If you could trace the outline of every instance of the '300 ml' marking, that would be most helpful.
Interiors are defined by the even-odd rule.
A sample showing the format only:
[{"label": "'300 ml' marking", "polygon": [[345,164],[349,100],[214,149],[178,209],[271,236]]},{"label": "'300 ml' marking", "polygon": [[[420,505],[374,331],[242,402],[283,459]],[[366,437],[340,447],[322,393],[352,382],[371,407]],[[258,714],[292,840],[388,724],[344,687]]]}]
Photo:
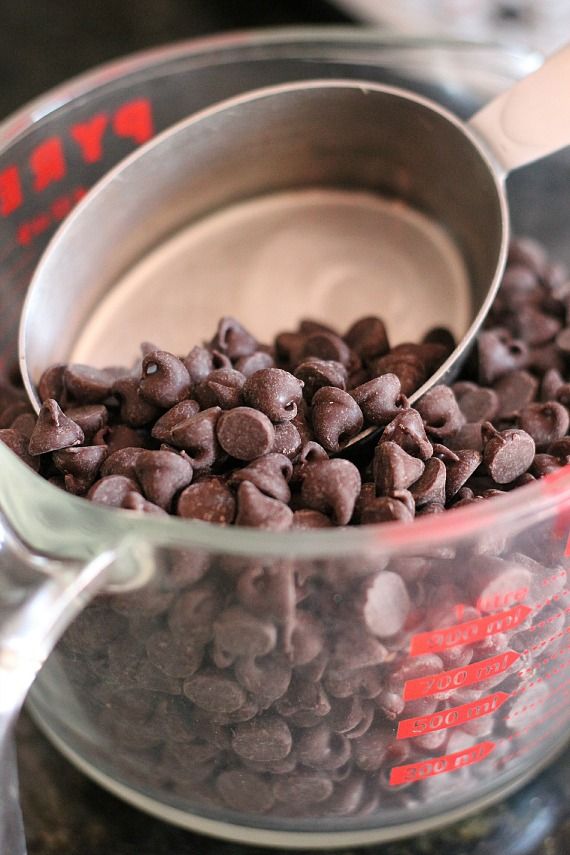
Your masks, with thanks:
[{"label": "'300 ml' marking", "polygon": [[473,663],[464,667],[411,679],[405,682],[403,700],[408,701],[452,691],[457,688],[470,686],[506,672],[520,657],[520,653],[510,650],[488,659]]},{"label": "'300 ml' marking", "polygon": [[393,768],[391,772],[389,782],[391,786],[397,786],[421,780],[441,774],[454,771],[480,762],[488,757],[497,745],[493,742],[487,741],[463,750],[437,758],[433,758],[422,761]]}]

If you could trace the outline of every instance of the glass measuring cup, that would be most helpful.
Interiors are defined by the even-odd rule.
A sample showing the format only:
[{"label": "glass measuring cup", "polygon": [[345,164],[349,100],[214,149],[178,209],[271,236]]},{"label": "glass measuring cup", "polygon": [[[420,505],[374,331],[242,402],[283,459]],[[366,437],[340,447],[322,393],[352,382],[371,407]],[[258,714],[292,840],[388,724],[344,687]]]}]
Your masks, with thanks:
[{"label": "glass measuring cup", "polygon": [[[463,705],[454,701],[447,719],[443,721],[433,718],[416,726],[427,730],[429,736],[454,735],[453,743],[427,753],[421,751],[421,769],[401,771],[403,767],[420,762],[406,753],[416,735],[396,737],[400,724],[412,717],[396,713],[397,722],[390,731],[394,738],[387,756],[393,759],[383,767],[382,790],[379,770],[354,769],[342,780],[345,769],[327,770],[317,769],[315,776],[321,799],[310,801],[311,817],[298,817],[299,809],[286,802],[282,786],[276,789],[281,797],[270,804],[271,799],[275,799],[276,773],[249,769],[258,788],[262,800],[256,805],[236,802],[235,789],[231,807],[228,802],[227,779],[210,790],[206,779],[196,780],[206,771],[208,747],[196,754],[202,743],[195,732],[177,731],[178,738],[168,750],[162,735],[175,733],[177,695],[173,695],[174,704],[167,704],[169,694],[167,685],[142,690],[150,693],[151,710],[139,705],[140,720],[126,701],[123,690],[132,691],[127,682],[134,670],[136,680],[141,679],[136,656],[132,669],[120,668],[126,684],[117,686],[117,670],[116,649],[125,646],[119,636],[106,639],[102,655],[97,638],[90,642],[86,635],[86,625],[77,624],[76,633],[68,637],[42,674],[34,692],[33,707],[60,746],[81,765],[116,791],[146,807],[187,825],[238,838],[270,842],[288,839],[303,846],[385,838],[441,822],[444,815],[448,818],[470,809],[521,782],[562,742],[567,713],[559,707],[565,688],[559,689],[556,681],[563,672],[548,676],[563,664],[565,656],[554,647],[561,640],[547,635],[537,642],[541,672],[537,676],[547,687],[547,695],[535,695],[528,704],[523,700],[528,688],[523,693],[498,683],[488,688],[483,696],[491,706],[481,706],[480,716],[473,711],[479,699],[463,700],[471,705],[471,712],[453,710]],[[406,587],[410,601],[421,609],[420,581],[409,577],[415,571],[421,574],[422,561],[436,562],[430,573],[440,572],[447,577],[463,572],[467,559],[473,561],[500,548],[501,544],[488,544],[490,521],[488,516],[457,511],[453,519],[453,531],[445,531],[436,525],[414,528],[414,538],[406,531],[406,542],[402,543],[403,533],[382,527],[380,543],[373,530],[352,532],[358,539],[349,539],[343,543],[301,538],[292,545],[281,538],[257,539],[248,533],[247,538],[232,533],[232,542],[221,542],[217,532],[214,541],[204,532],[172,520],[158,529],[147,522],[96,509],[58,493],[52,488],[21,468],[5,451],[2,467],[7,523],[16,530],[20,542],[43,555],[57,556],[60,560],[53,569],[48,561],[33,565],[45,571],[57,570],[51,578],[61,580],[61,560],[71,560],[70,573],[78,568],[73,562],[83,563],[102,554],[117,571],[122,566],[126,575],[154,567],[153,575],[148,578],[144,597],[133,591],[131,602],[124,598],[118,602],[110,597],[97,601],[85,615],[87,621],[113,634],[118,625],[121,632],[127,620],[129,637],[136,641],[138,633],[147,631],[156,619],[162,626],[164,613],[159,610],[165,605],[169,610],[173,599],[208,587],[214,579],[223,579],[228,593],[234,596],[236,581],[244,573],[243,560],[249,568],[261,568],[264,576],[271,578],[274,570],[284,581],[283,602],[277,596],[272,609],[286,609],[290,590],[292,563],[296,577],[305,577],[341,597],[331,602],[331,608],[357,608],[358,594],[376,572],[395,572],[403,579],[406,572],[403,568],[408,559]],[[530,591],[524,594],[528,576],[523,572],[519,577],[522,583],[503,588],[498,599],[484,599],[479,603],[482,620],[468,612],[454,612],[454,622],[460,624],[464,639],[474,642],[473,632],[485,632],[487,615],[500,615],[501,626],[508,630],[525,629],[518,619],[530,617],[519,607],[536,608],[544,599],[558,597],[555,602],[560,603],[564,594],[540,586],[555,573],[565,548],[564,502],[568,494],[567,476],[563,473],[558,479],[524,489],[506,503],[498,501],[493,508],[495,524],[508,541],[502,549],[501,556],[520,566],[519,554],[541,559],[551,572],[534,569],[530,574],[544,592],[543,599],[533,602]],[[293,44],[284,36],[275,36],[270,46],[263,48],[275,58],[275,54],[290,56],[298,51],[303,59],[299,64],[306,71],[306,58],[319,55],[326,68],[332,70],[341,51],[344,65],[349,54],[360,77],[363,63],[371,63],[370,54],[376,56],[377,67],[373,62],[366,74],[377,72],[378,77],[395,73],[411,75],[419,63],[423,75],[427,66],[432,69],[433,81],[442,81],[441,66],[457,68],[453,75],[456,87],[460,68],[468,81],[471,74],[477,78],[480,67],[479,54],[471,67],[466,60],[466,52],[461,50],[455,66],[452,60],[455,48],[439,46],[429,67],[430,49],[425,46],[420,50],[418,45],[397,48],[398,62],[394,58],[394,46],[382,49],[373,41],[349,36],[331,44],[323,34],[322,40],[308,41],[312,46]],[[520,661],[508,662],[512,655],[497,663],[490,652],[481,659],[479,668],[492,670],[475,676],[476,684],[465,685],[473,677],[471,672],[450,675],[452,668],[445,668],[445,678],[438,670],[437,679],[452,682],[435,684],[436,694],[455,693],[439,703],[445,704],[456,696],[460,687],[464,692],[493,678],[511,679],[508,669]],[[205,65],[208,52],[197,49],[182,62],[180,54],[168,74],[168,62],[158,63],[163,80],[173,80],[198,64]],[[428,787],[429,804],[418,791],[417,782],[400,790],[401,783],[389,784],[393,769],[399,769],[399,775],[421,776]],[[255,76],[259,74],[261,43],[253,41],[227,47],[244,58],[254,56]],[[336,611],[323,617],[327,632],[342,637],[346,621]],[[477,722],[485,727],[492,726],[492,732],[478,737],[471,745],[465,745],[465,724]],[[336,763],[350,740],[342,734],[333,743],[328,765]],[[473,608],[482,594],[469,590],[469,602],[453,604]],[[263,615],[281,631],[287,622],[271,616],[266,608]],[[533,726],[535,735],[543,738],[542,744],[534,745],[529,741],[527,726]],[[192,771],[192,781],[176,761],[175,754],[186,759],[186,764]],[[424,630],[417,626],[413,634],[419,638],[415,645],[426,643]],[[405,650],[409,658],[417,660],[421,653],[412,654],[411,639],[407,639]],[[274,678],[279,672],[278,665],[266,672],[261,662],[260,672]],[[324,771],[335,771],[335,780],[328,778],[329,784],[321,784]],[[409,691],[428,692],[435,688],[413,684]],[[491,695],[515,693],[500,706],[501,696],[488,701]],[[502,55],[488,75],[493,76],[506,60]],[[375,699],[363,697],[361,687],[357,693],[365,708],[370,708],[366,702]],[[151,719],[159,729],[159,744],[152,744],[158,737],[152,732]],[[539,222],[535,234],[550,227],[552,223]],[[411,698],[407,703],[425,701],[434,695],[427,694],[423,697]],[[210,60],[215,68],[221,60],[217,51]],[[466,616],[481,622],[466,628]],[[442,578],[435,586],[440,594],[446,581]],[[349,576],[349,590],[342,589],[344,576]],[[300,604],[294,613],[313,611]],[[316,825],[319,830],[310,843],[308,837]],[[82,673],[88,676],[87,685],[78,683]],[[541,711],[526,724],[525,715],[533,716],[540,705]],[[370,664],[371,669],[383,670],[385,665]],[[109,654],[114,640],[118,642],[110,659]],[[516,714],[511,717],[509,726],[505,723],[513,708]],[[547,620],[546,616],[534,620],[535,625]],[[298,718],[293,729],[303,730]],[[370,783],[377,780],[379,786],[372,791]],[[496,744],[485,757],[489,742]],[[159,709],[154,707],[155,699],[163,702]],[[507,759],[503,767],[500,761],[504,751]],[[342,701],[333,694],[329,685],[327,695]],[[535,631],[554,626],[552,621]],[[150,669],[143,663],[146,680]],[[227,735],[227,725],[221,725],[223,735]],[[549,724],[555,725],[555,733],[548,731]],[[382,792],[381,804],[373,803]],[[522,213],[528,214],[528,206],[522,205]],[[186,93],[195,89],[179,86]],[[464,650],[470,644],[455,644]],[[473,771],[473,777],[467,778],[467,769]],[[229,764],[224,771],[236,771]],[[505,614],[518,607],[519,611],[513,614]],[[330,59],[326,61],[321,57],[330,53]],[[123,86],[133,86],[130,78]],[[138,737],[138,745],[133,745],[133,737]],[[402,50],[408,61],[402,63]],[[39,577],[24,577],[32,582]],[[366,624],[359,620],[358,625],[366,628]],[[532,677],[518,686],[532,682]],[[116,699],[117,689],[123,698]],[[552,656],[550,663],[542,660]],[[426,777],[430,771],[438,774]],[[549,723],[542,720],[550,715]],[[516,703],[523,698],[522,707]],[[401,637],[397,643],[404,646]],[[220,795],[220,786],[226,796]],[[287,73],[292,69],[288,62]]]}]

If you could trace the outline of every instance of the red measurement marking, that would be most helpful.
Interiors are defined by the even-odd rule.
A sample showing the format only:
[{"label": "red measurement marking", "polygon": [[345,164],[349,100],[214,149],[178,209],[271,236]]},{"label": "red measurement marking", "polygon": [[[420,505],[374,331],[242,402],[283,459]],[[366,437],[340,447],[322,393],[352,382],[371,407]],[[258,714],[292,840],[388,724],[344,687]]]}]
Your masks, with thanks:
[{"label": "red measurement marking", "polygon": [[[99,113],[69,128],[67,133],[47,138],[32,150],[26,163],[11,165],[0,173],[0,217],[7,217],[25,205],[25,197],[29,192],[40,193],[53,184],[64,180],[68,170],[68,162],[66,150],[69,146],[67,135],[73,140],[74,146],[78,147],[84,162],[90,164],[101,160],[105,153],[105,140],[110,133],[119,138],[131,140],[136,146],[146,142],[155,134],[151,103],[146,99],[135,99],[120,105],[113,114]],[[27,167],[31,172],[31,183],[27,177]]]},{"label": "red measurement marking", "polygon": [[14,211],[19,208],[23,201],[23,196],[19,172],[16,166],[11,166],[0,174],[0,214],[3,216],[8,216]]},{"label": "red measurement marking", "polygon": [[509,699],[510,695],[504,692],[498,692],[473,702],[417,718],[411,718],[400,722],[398,726],[397,738],[402,739],[414,737],[459,726],[475,719],[481,718],[495,712]]},{"label": "red measurement marking", "polygon": [[405,684],[403,697],[406,702],[412,700],[447,692],[457,688],[470,686],[505,672],[520,658],[520,654],[513,651],[507,651],[491,658],[470,664],[464,667],[408,680]]},{"label": "red measurement marking", "polygon": [[467,749],[437,758],[433,758],[422,761],[393,768],[390,775],[390,786],[396,786],[421,780],[438,775],[454,771],[480,762],[488,757],[497,745],[492,740],[477,744]]},{"label": "red measurement marking", "polygon": [[512,630],[524,622],[533,610],[527,606],[519,605],[507,611],[472,620],[467,622],[415,635],[411,642],[410,655],[415,656],[430,653],[434,653],[456,647],[475,643],[497,634]]}]

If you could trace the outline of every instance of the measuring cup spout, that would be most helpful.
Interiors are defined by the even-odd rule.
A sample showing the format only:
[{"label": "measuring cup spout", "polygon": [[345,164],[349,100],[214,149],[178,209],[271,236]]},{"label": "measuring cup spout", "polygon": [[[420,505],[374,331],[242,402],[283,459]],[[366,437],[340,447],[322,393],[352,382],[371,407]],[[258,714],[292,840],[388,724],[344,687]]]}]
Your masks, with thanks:
[{"label": "measuring cup spout", "polygon": [[500,171],[505,174],[553,153],[570,144],[570,43],[547,59],[541,67],[490,102],[472,117],[468,124],[491,151]]}]

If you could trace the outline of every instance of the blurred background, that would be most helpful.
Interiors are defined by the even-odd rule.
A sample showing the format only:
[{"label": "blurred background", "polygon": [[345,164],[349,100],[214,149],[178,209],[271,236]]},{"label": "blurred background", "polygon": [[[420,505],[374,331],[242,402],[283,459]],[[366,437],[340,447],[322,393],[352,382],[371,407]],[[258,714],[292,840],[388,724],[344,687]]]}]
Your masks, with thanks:
[{"label": "blurred background", "polygon": [[23,0],[0,0],[0,30],[2,37],[0,56],[0,119],[27,101],[59,83],[89,68],[125,54],[165,43],[228,30],[299,24],[335,24],[356,21],[379,24],[408,33],[446,33],[468,38],[497,40],[530,45],[548,53],[570,36],[570,0]]}]

